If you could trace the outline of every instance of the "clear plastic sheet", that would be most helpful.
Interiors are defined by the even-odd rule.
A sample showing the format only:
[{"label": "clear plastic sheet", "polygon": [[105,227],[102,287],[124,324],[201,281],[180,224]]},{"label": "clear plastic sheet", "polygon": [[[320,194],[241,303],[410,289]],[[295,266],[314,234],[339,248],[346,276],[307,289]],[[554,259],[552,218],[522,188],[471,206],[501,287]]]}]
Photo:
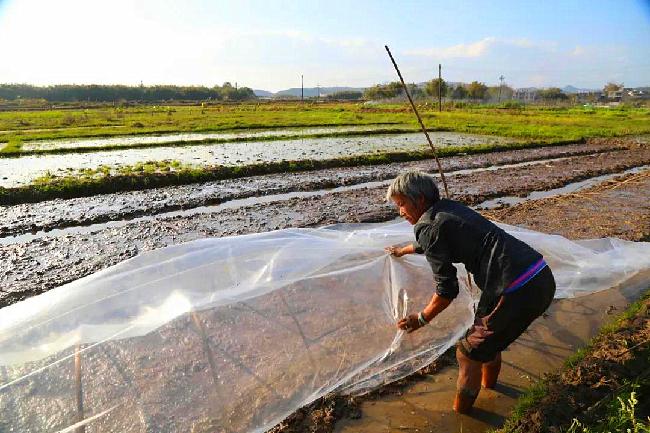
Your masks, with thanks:
[{"label": "clear plastic sheet", "polygon": [[[478,293],[467,288],[465,271],[459,266],[460,296],[428,326],[408,336],[394,327],[397,319],[422,308],[433,294],[433,278],[424,256],[389,257],[383,247],[412,241],[412,227],[405,223],[330,226],[318,229],[292,229],[252,235],[201,240],[149,252],[87,277],[0,310],[0,431],[31,432],[73,431],[84,424],[87,432],[264,432],[298,408],[330,392],[361,393],[414,372],[452,346],[471,323]],[[633,275],[650,268],[650,244],[607,239],[574,242],[562,238],[503,225],[506,230],[541,251],[555,274],[559,297],[579,296],[622,284]]]}]

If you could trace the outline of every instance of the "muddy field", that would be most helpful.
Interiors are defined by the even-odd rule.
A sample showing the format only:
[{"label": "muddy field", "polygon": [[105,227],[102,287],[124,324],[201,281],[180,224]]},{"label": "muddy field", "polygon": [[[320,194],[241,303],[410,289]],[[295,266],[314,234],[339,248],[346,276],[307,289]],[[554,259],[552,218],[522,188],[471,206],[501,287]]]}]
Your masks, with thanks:
[{"label": "muddy field", "polygon": [[[126,222],[119,221],[105,226],[73,227],[46,236],[9,238],[2,238],[0,249],[0,279],[2,306],[79,278],[133,256],[139,252],[208,236],[222,236],[260,232],[290,227],[301,227],[343,222],[374,222],[388,220],[397,216],[393,208],[384,201],[385,186],[381,184],[366,188],[345,190],[337,192],[315,192],[305,197],[282,198],[265,197],[270,202],[253,204],[245,203],[240,207],[220,207],[197,209],[170,215],[162,214]],[[493,197],[525,195],[531,191],[541,191],[559,187],[584,179],[650,164],[650,149],[644,147],[588,154],[555,160],[541,160],[538,164],[490,169],[449,176],[449,186],[455,198],[469,204],[475,205]]]},{"label": "muddy field", "polygon": [[[383,200],[387,180],[408,167],[433,171],[432,161],[332,170],[283,176],[278,175],[72,200],[62,200],[0,208],[0,305],[4,306],[97,271],[144,251],[208,236],[222,236],[260,232],[290,227],[303,227],[342,222],[374,222],[396,218],[395,210]],[[448,158],[443,160],[454,198],[474,206],[496,197],[525,196],[532,192],[563,188],[561,196],[526,202],[507,208],[483,210],[485,214],[496,220],[575,238],[615,236],[631,240],[645,240],[650,234],[648,195],[650,188],[650,148],[627,141],[603,141],[597,143]],[[189,369],[201,369],[210,375],[200,343],[201,327],[194,330],[197,352],[187,352],[188,359],[204,358],[201,364],[186,363]],[[123,349],[116,346],[94,356],[107,358],[110,368],[121,368]],[[596,185],[570,193],[576,182],[595,178]],[[158,426],[156,419],[142,421],[134,409],[132,422]],[[197,431],[209,431],[216,419],[207,417],[204,425],[197,425]],[[135,362],[147,362],[145,353],[137,354]],[[137,406],[139,396],[127,396],[127,400]],[[104,399],[101,389],[96,389],[96,399]],[[149,399],[156,400],[156,391],[152,388]],[[197,325],[187,322],[178,325],[185,328]],[[250,387],[259,386],[253,377]],[[56,229],[48,233],[42,229]]]},{"label": "muddy field", "polygon": [[76,148],[115,146],[126,147],[147,144],[162,144],[182,142],[187,143],[200,142],[206,140],[220,140],[253,139],[277,137],[297,137],[318,134],[332,134],[350,132],[370,132],[379,130],[404,128],[403,126],[375,125],[361,126],[317,127],[293,128],[280,128],[254,131],[223,132],[211,133],[184,133],[153,135],[140,135],[103,138],[60,139],[56,140],[39,140],[29,141],[23,144],[22,149],[27,151],[47,149]]},{"label": "muddy field", "polygon": [[[29,232],[127,219],[136,217],[218,204],[228,201],[247,198],[302,191],[311,191],[392,179],[400,172],[407,169],[434,170],[433,160],[407,163],[395,163],[386,165],[329,169],[312,172],[270,175],[205,183],[112,194],[64,200],[60,199],[43,202],[0,207],[0,237],[4,237]],[[626,143],[616,142],[593,143],[528,149],[442,158],[443,168],[450,174],[458,171],[499,166],[627,149]]]},{"label": "muddy field", "polygon": [[[645,170],[640,173],[619,177],[582,191],[544,200],[527,202],[515,207],[483,212],[491,219],[540,231],[559,234],[575,239],[586,239],[608,237],[615,237],[635,241],[648,241],[650,234],[650,170]],[[579,224],[567,224],[566,220],[581,222]]]}]

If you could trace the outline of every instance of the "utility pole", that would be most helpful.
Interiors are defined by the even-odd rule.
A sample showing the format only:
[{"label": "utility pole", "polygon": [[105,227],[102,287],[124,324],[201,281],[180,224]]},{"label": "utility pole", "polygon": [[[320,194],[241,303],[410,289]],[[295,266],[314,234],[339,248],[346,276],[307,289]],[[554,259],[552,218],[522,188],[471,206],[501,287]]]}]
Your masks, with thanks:
[{"label": "utility pole", "polygon": [[301,73],[301,102],[304,102],[304,83],[303,76]]},{"label": "utility pole", "polygon": [[442,98],[441,91],[441,85],[442,81],[441,76],[441,64],[439,64],[439,80],[438,84],[439,102],[439,112],[443,111],[442,110],[441,105]]},{"label": "utility pole", "polygon": [[498,95],[498,102],[500,102],[502,89],[503,85],[503,80],[506,78],[502,75],[499,77],[500,83]]},{"label": "utility pole", "polygon": [[321,84],[317,83],[317,101],[321,100],[320,99],[320,85]]}]

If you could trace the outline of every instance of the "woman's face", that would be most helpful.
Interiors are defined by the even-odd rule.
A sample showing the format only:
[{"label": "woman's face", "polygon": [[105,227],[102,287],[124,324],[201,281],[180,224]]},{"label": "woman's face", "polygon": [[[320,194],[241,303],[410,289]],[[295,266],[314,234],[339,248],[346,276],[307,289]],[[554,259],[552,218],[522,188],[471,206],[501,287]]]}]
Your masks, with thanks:
[{"label": "woman's face", "polygon": [[427,209],[423,195],[415,202],[406,196],[400,194],[396,194],[391,197],[392,200],[398,208],[400,216],[406,219],[410,224],[414,225],[418,221],[421,216]]}]

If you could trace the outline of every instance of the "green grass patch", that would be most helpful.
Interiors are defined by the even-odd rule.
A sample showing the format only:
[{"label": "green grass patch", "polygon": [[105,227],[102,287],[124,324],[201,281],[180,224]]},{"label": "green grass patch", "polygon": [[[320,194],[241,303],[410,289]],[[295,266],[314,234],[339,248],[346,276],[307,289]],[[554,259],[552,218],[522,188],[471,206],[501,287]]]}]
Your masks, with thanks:
[{"label": "green grass patch", "polygon": [[21,154],[22,144],[22,140],[17,138],[13,138],[3,146],[0,143],[0,157],[7,156],[11,156]]},{"label": "green grass patch", "polygon": [[563,432],[565,433],[608,433],[617,432],[640,433],[650,433],[650,418],[645,420],[639,419],[636,411],[639,405],[640,398],[649,398],[650,384],[650,379],[646,378],[625,384],[609,400],[606,405],[600,410],[602,414],[598,422],[584,423],[574,419],[570,427]]},{"label": "green grass patch", "polygon": [[[169,106],[103,107],[85,109],[0,112],[0,143],[17,138],[25,140],[96,137],[184,132],[211,132],[243,129],[297,127],[394,124],[414,128],[418,126],[411,109],[405,104],[389,104],[370,105],[359,103],[244,103],[207,106]],[[472,106],[440,112],[430,104],[421,104],[419,110],[427,127],[433,129],[512,137],[520,139],[547,140],[558,139],[573,140],[582,138],[650,134],[649,109],[624,107],[617,108],[525,107],[517,106]]]}]

